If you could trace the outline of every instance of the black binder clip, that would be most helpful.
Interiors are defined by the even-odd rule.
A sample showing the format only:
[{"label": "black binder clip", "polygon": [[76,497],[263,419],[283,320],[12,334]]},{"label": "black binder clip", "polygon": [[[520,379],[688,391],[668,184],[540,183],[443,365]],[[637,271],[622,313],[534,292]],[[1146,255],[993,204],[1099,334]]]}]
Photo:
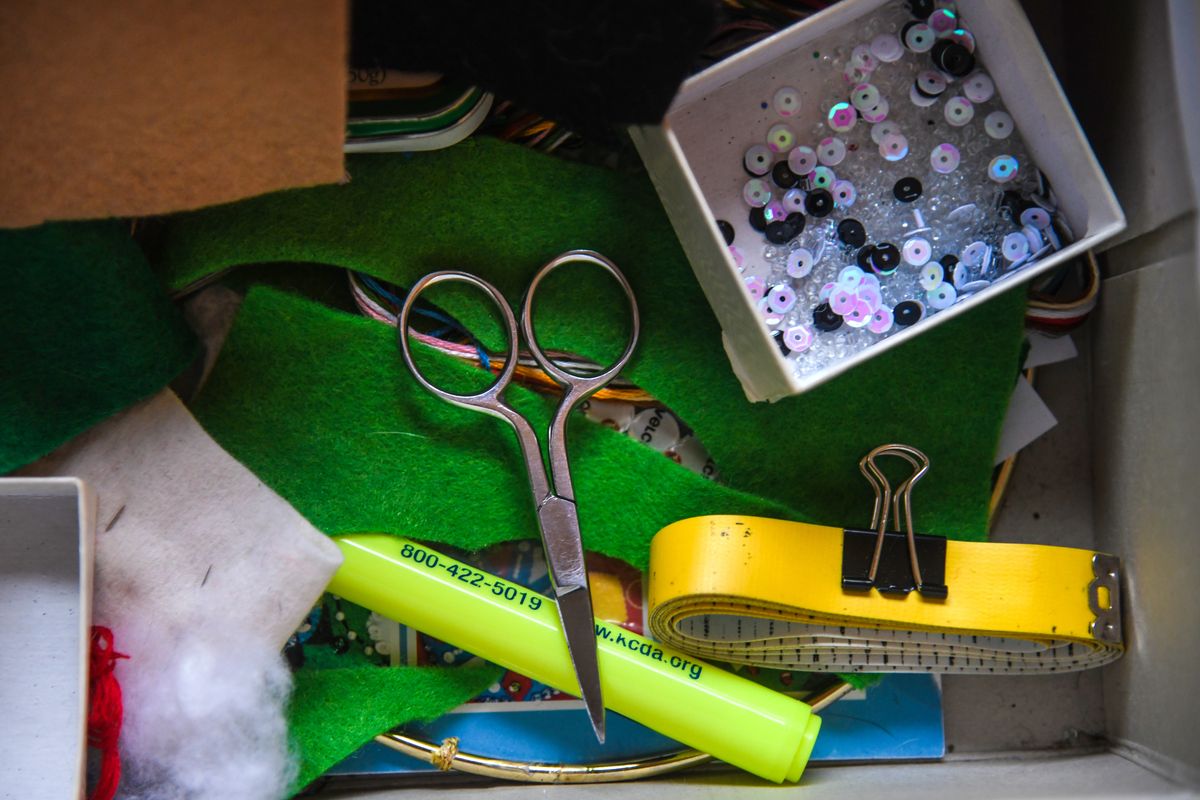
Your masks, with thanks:
[{"label": "black binder clip", "polygon": [[[941,537],[913,534],[911,499],[912,488],[929,469],[930,462],[922,452],[907,445],[891,444],[875,448],[860,461],[859,468],[875,490],[875,501],[870,530],[844,528],[842,583],[843,591],[868,591],[873,588],[885,594],[905,595],[916,589],[924,598],[943,599],[948,596],[945,575],[946,540]],[[913,466],[914,472],[898,486],[894,494],[886,477],[874,461],[880,455],[892,455],[905,459]],[[887,531],[889,516],[899,519],[903,507],[905,532]]]}]

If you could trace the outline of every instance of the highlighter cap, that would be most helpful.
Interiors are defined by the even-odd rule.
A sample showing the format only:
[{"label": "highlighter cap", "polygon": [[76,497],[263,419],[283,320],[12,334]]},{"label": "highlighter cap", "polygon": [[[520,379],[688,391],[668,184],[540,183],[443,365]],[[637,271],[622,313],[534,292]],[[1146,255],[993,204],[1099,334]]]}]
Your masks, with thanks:
[{"label": "highlighter cap", "polygon": [[790,782],[795,782],[799,780],[811,756],[821,725],[821,720],[816,714],[810,714],[807,720],[794,756],[785,779]]}]

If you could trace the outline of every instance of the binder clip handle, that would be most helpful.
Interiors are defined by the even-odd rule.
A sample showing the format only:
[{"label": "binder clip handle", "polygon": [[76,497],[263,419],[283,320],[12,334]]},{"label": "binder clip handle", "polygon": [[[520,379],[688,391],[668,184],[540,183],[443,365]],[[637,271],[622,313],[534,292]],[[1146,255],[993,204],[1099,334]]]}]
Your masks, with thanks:
[{"label": "binder clip handle", "polygon": [[[842,585],[844,590],[863,591],[875,588],[884,593],[905,594],[915,589],[924,597],[944,599],[949,591],[944,583],[945,539],[915,534],[912,519],[912,488],[930,469],[929,457],[916,448],[901,444],[887,444],[875,448],[860,460],[859,469],[875,491],[870,531],[846,529],[844,533],[843,568]],[[908,462],[914,471],[893,491],[888,480],[876,462],[876,458],[886,455],[895,456]],[[903,537],[907,545],[908,565],[895,563],[895,557],[885,558],[885,544],[901,537],[898,533],[888,531],[889,518],[899,521],[902,516],[904,527]],[[864,575],[860,565],[864,559],[864,545],[871,540],[870,561]],[[926,571],[922,571],[922,552],[926,560]]]}]

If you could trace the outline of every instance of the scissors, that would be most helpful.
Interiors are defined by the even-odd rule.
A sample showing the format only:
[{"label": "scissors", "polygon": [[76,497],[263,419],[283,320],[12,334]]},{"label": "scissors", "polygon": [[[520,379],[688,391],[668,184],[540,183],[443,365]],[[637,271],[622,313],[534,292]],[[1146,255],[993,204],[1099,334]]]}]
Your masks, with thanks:
[{"label": "scissors", "polygon": [[[520,331],[536,363],[565,390],[550,423],[548,438],[549,476],[541,446],[529,421],[507,404],[502,396],[512,379],[518,360],[518,323],[504,296],[493,285],[475,275],[457,271],[440,271],[424,276],[411,287],[398,318],[398,340],[406,365],[424,388],[446,402],[501,418],[514,428],[525,462],[560,620],[579,686],[593,728],[599,742],[605,742],[604,708],[599,677],[593,611],[565,439],[567,422],[571,411],[582,401],[610,382],[624,367],[635,349],[640,329],[637,301],[627,280],[614,263],[597,252],[575,249],[557,256],[539,269],[526,290],[520,314]],[[448,282],[467,283],[485,291],[499,309],[508,334],[508,353],[496,381],[478,394],[454,394],[435,385],[422,374],[414,362],[408,330],[409,317],[419,296],[431,286]],[[555,363],[539,345],[533,323],[533,301],[538,286],[554,270],[569,263],[584,263],[602,267],[617,281],[630,303],[631,331],[624,352],[609,366],[596,374],[580,375]]]}]

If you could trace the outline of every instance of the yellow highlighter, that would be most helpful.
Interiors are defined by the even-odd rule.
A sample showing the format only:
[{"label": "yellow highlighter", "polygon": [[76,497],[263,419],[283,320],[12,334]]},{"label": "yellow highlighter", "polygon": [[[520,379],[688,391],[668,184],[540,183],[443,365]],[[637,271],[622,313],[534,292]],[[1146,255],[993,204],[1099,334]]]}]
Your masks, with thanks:
[{"label": "yellow highlighter", "polygon": [[[553,600],[406,539],[383,534],[364,534],[335,538],[346,559],[328,588],[337,595],[543,683],[577,696],[579,688]],[[600,678],[606,707],[672,738],[772,782],[798,781],[810,757],[821,722],[808,705],[608,623],[596,621]]]}]

